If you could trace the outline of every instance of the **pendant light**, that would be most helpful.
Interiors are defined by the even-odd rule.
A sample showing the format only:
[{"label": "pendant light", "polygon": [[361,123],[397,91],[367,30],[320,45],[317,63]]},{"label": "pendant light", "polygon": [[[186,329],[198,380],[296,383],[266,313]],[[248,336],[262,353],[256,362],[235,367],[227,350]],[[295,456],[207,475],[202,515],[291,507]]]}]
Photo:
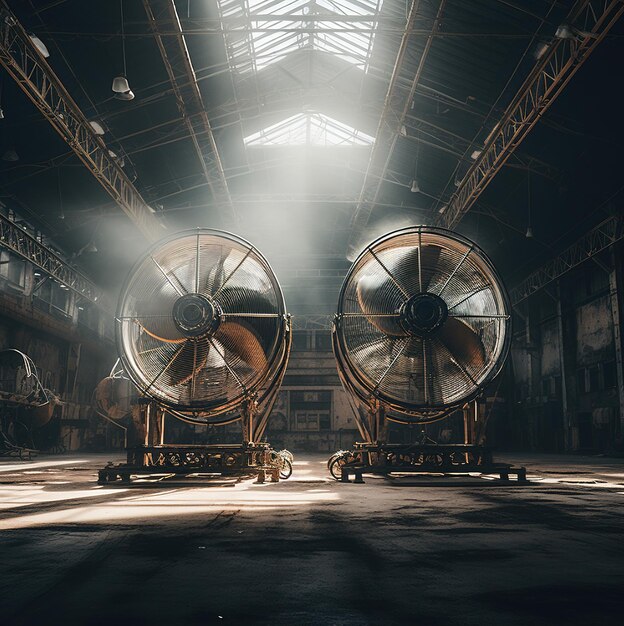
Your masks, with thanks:
[{"label": "pendant light", "polygon": [[126,61],[125,36],[123,6],[123,0],[120,0],[121,29],[122,45],[123,73],[114,78],[112,84],[112,90],[115,94],[115,98],[128,101],[134,99],[134,94],[130,88],[128,81],[126,77],[127,72]]}]

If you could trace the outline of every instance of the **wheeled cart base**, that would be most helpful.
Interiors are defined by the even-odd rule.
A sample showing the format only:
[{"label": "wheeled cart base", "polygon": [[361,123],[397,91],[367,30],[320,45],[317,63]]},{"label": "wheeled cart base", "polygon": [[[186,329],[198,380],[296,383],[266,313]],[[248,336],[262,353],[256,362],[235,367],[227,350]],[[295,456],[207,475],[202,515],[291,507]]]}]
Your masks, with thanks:
[{"label": "wheeled cart base", "polygon": [[473,473],[488,474],[499,474],[501,480],[508,480],[514,474],[519,482],[526,482],[526,469],[522,467],[516,468],[507,464],[494,462],[490,450],[483,446],[463,444],[381,444],[356,443],[354,450],[342,450],[335,453],[328,461],[328,468],[334,478],[343,482],[349,482],[352,475],[355,483],[363,483],[363,473],[382,475],[397,474],[469,474]]},{"label": "wheeled cart base", "polygon": [[127,464],[109,464],[98,472],[98,484],[105,484],[119,481],[127,483],[138,477],[171,477],[195,475],[246,476],[257,476],[259,482],[264,482],[268,476],[274,482],[290,477],[292,470],[293,455],[285,450],[278,452],[274,450],[267,444],[254,444],[190,445],[170,445],[138,446],[127,450]]}]

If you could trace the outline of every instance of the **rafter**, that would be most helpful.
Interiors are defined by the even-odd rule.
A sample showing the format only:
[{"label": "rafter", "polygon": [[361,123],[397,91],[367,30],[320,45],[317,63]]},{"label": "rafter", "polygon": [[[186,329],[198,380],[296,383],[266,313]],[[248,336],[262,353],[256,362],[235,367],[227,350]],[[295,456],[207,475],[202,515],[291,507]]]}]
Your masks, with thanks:
[{"label": "rafter", "polygon": [[173,88],[177,105],[188,131],[202,168],[203,175],[209,186],[215,201],[226,213],[225,219],[232,222],[236,221],[236,215],[222,163],[209,118],[205,108],[195,73],[186,44],[178,14],[173,0],[143,0],[145,10]]},{"label": "rafter", "polygon": [[164,234],[163,226],[106,147],[103,141],[94,131],[84,115],[32,41],[4,0],[0,0],[0,63],[58,133],[68,144],[101,185],[135,224],[148,241],[155,241]]},{"label": "rafter", "polygon": [[[568,30],[554,38],[509,105],[484,141],[481,153],[457,183],[457,187],[443,211],[438,215],[437,225],[447,228],[453,228],[469,210],[500,169],[521,143],[544,113],[564,89],[569,81],[598,45],[624,12],[624,3],[620,0],[578,0],[564,22]],[[468,150],[474,150],[474,144]]]},{"label": "rafter", "polygon": [[100,306],[104,306],[103,292],[86,277],[39,241],[13,222],[0,214],[0,247],[4,247],[27,261],[57,280],[80,296]]},{"label": "rafter", "polygon": [[362,234],[367,225],[372,211],[379,198],[380,190],[396,144],[399,137],[423,71],[431,45],[440,25],[440,20],[444,11],[446,0],[440,0],[437,14],[427,38],[416,71],[406,83],[405,78],[406,71],[410,71],[411,64],[407,52],[412,47],[416,37],[413,32],[414,24],[418,15],[420,0],[412,0],[411,6],[389,84],[365,178],[351,225],[351,232],[348,244],[347,257],[354,256]]},{"label": "rafter", "polygon": [[624,238],[624,215],[620,214],[612,217],[602,222],[587,233],[560,254],[532,273],[510,290],[511,304],[516,305],[559,278],[572,269],[606,249]]}]

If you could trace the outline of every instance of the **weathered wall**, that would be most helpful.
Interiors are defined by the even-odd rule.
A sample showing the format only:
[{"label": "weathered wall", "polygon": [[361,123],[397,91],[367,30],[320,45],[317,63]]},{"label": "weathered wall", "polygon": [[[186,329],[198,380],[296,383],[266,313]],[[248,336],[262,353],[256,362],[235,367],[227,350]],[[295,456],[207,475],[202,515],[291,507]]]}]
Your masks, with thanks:
[{"label": "weathered wall", "polygon": [[514,416],[516,427],[513,438],[523,441],[528,448],[551,451],[612,451],[622,448],[621,372],[618,368],[618,353],[616,349],[621,333],[614,333],[614,318],[622,303],[621,287],[614,289],[613,285],[621,285],[621,247],[604,252],[596,263],[588,262],[565,275],[559,282],[522,303],[519,312],[523,318],[517,326],[512,352],[516,403]]},{"label": "weathered wall", "polygon": [[46,425],[32,433],[35,445],[43,449],[74,450],[89,447],[102,447],[106,445],[106,431],[110,430],[102,420],[94,416],[91,404],[91,397],[96,385],[109,371],[116,357],[112,341],[92,330],[79,324],[76,316],[57,311],[48,310],[32,297],[28,297],[4,288],[0,284],[0,349],[14,348],[24,352],[34,361],[42,385],[61,398],[61,404],[55,408],[52,420]]}]

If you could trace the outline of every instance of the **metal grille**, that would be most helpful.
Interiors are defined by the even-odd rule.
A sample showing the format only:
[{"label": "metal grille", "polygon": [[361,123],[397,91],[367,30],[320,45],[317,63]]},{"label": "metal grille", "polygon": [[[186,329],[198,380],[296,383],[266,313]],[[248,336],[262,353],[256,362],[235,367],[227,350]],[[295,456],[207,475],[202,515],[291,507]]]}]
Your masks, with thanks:
[{"label": "metal grille", "polygon": [[[160,243],[143,257],[132,270],[120,297],[117,320],[118,345],[127,372],[143,393],[177,410],[220,412],[228,410],[253,394],[264,384],[281,352],[284,334],[286,312],[281,290],[268,263],[254,247],[235,236],[208,230],[197,230],[182,233]],[[199,300],[191,301],[188,310],[200,320],[197,332],[187,330],[180,320],[180,306],[199,293]],[[210,312],[202,322],[202,305]]]},{"label": "metal grille", "polygon": [[336,324],[337,356],[350,382],[355,382],[369,394],[389,403],[391,407],[413,411],[431,412],[462,404],[476,395],[500,369],[507,354],[510,337],[510,307],[503,285],[485,254],[474,244],[462,237],[441,229],[422,227],[396,231],[379,239],[364,250],[353,265],[345,280],[340,297]]}]

